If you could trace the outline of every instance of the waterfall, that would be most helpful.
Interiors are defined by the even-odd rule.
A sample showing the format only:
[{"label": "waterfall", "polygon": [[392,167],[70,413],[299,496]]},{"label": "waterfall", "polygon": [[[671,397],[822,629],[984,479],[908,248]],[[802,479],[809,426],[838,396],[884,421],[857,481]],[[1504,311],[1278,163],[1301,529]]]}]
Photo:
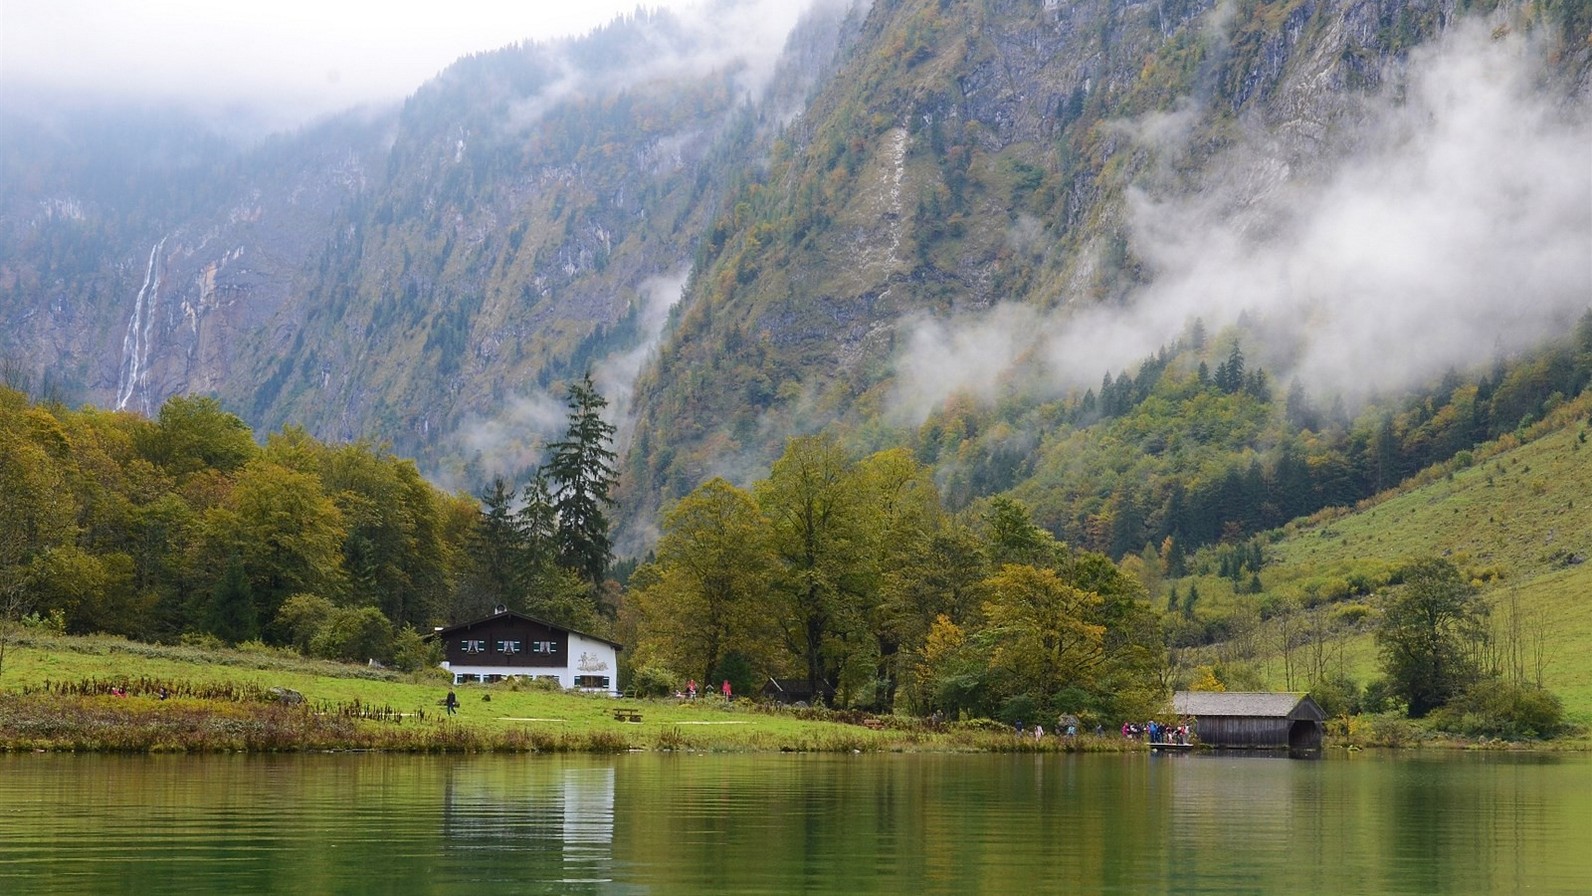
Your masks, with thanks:
[{"label": "waterfall", "polygon": [[124,341],[115,409],[124,410],[133,398],[145,375],[149,353],[161,268],[161,252],[166,241],[164,236],[152,249],[147,266],[145,282],[138,293]]}]

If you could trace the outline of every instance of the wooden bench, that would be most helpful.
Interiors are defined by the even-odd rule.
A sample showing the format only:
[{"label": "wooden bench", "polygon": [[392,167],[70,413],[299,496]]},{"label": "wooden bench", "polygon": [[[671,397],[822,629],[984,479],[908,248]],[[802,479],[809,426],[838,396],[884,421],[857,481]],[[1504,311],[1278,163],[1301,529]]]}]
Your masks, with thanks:
[{"label": "wooden bench", "polygon": [[616,721],[620,721],[638,723],[642,722],[642,715],[639,711],[626,709],[615,709],[613,712],[613,717]]}]

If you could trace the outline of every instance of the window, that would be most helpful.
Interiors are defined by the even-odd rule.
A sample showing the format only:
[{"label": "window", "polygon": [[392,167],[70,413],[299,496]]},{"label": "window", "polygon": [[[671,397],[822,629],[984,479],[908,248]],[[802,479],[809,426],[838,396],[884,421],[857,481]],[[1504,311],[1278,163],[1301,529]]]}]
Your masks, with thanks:
[{"label": "window", "polygon": [[575,676],[574,684],[576,688],[583,688],[602,689],[606,690],[610,688],[610,680],[609,676],[587,675]]},{"label": "window", "polygon": [[518,640],[499,640],[496,644],[498,652],[511,655],[520,652],[522,643]]},{"label": "window", "polygon": [[469,654],[482,653],[484,650],[483,641],[474,639],[466,639],[461,642],[461,648],[463,652]]},{"label": "window", "polygon": [[556,652],[556,643],[551,641],[532,641],[531,648],[533,653],[542,654],[552,654]]}]

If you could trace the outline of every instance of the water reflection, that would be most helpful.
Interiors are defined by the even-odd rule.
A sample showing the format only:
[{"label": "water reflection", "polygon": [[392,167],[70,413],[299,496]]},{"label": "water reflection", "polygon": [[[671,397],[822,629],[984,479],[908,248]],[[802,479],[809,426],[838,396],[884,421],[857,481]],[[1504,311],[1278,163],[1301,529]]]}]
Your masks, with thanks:
[{"label": "water reflection", "polygon": [[1592,786],[1592,759],[1580,755],[1547,761],[1503,756],[1386,756],[1312,762],[1222,756],[760,756],[632,755],[616,757],[470,756],[119,757],[0,755],[0,894],[167,893],[378,893],[771,894],[1162,893],[1166,894],[1584,892],[1584,858],[1592,846],[1580,799]]},{"label": "water reflection", "polygon": [[511,852],[528,874],[514,878],[548,881],[563,888],[561,892],[598,892],[591,886],[612,883],[614,834],[615,768],[610,765],[572,765],[556,761],[522,759],[516,763],[460,763],[447,766],[442,803],[442,831],[444,848],[451,861],[464,869],[463,880],[477,882],[491,880],[502,871],[480,857]]}]

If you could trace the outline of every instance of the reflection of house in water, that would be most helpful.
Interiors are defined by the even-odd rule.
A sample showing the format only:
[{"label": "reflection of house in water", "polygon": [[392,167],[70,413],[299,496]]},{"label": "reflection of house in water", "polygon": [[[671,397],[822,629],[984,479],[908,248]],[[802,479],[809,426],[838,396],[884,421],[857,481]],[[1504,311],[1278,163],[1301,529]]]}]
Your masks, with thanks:
[{"label": "reflection of house in water", "polygon": [[[484,863],[499,864],[506,845],[512,847],[518,868],[513,881],[556,882],[564,886],[556,892],[598,892],[598,885],[612,882],[615,772],[613,766],[515,757],[511,759],[491,758],[460,763],[449,772],[443,813],[446,848],[456,862],[469,866],[473,853],[478,853]],[[483,869],[483,881],[496,877]]]}]

